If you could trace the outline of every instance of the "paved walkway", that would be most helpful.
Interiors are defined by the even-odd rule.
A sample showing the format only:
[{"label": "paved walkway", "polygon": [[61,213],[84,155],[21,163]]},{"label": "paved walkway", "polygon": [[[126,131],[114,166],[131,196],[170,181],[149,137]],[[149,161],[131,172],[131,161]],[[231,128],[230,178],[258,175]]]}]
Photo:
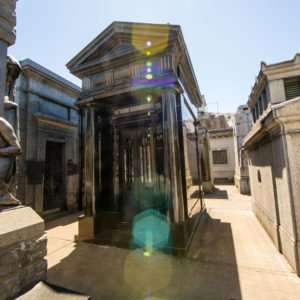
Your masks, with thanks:
[{"label": "paved walkway", "polygon": [[160,252],[146,258],[141,250],[129,250],[83,243],[73,244],[73,237],[77,230],[76,215],[70,216],[47,224],[48,242],[48,282],[83,293],[91,295],[93,299],[154,299],[158,300],[177,299],[284,299],[300,299],[300,279],[293,273],[283,257],[279,254],[269,238],[251,211],[250,197],[240,195],[233,186],[218,186],[216,192],[206,197],[207,218],[203,220],[197,230],[187,258],[170,257]]}]

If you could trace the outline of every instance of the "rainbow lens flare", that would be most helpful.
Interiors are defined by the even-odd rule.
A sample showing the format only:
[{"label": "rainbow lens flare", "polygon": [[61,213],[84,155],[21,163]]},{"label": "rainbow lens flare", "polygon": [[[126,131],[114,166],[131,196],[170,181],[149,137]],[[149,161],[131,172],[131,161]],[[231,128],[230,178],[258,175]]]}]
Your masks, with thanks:
[{"label": "rainbow lens flare", "polygon": [[135,244],[146,249],[146,251],[151,253],[153,250],[162,248],[168,245],[170,233],[170,226],[168,221],[166,217],[158,211],[153,209],[149,209],[139,214],[134,217],[133,228],[133,239]]}]

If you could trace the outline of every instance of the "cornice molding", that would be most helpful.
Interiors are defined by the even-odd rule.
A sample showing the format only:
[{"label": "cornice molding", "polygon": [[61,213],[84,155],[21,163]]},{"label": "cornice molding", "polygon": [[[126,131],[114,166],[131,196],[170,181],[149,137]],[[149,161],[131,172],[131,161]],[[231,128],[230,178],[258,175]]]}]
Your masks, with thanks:
[{"label": "cornice molding", "polygon": [[71,121],[63,120],[59,118],[54,117],[40,113],[36,113],[33,115],[36,120],[37,120],[38,123],[45,123],[56,126],[57,127],[72,129],[77,128],[78,126],[78,124]]}]

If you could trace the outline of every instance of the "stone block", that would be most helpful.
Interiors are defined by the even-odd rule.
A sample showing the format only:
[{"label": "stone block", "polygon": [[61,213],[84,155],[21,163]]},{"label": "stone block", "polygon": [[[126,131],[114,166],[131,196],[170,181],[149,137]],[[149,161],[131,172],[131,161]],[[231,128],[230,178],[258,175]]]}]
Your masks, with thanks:
[{"label": "stone block", "polygon": [[17,299],[22,300],[29,300],[36,299],[43,300],[54,299],[75,300],[79,299],[83,300],[87,300],[91,298],[90,297],[85,295],[80,294],[60,287],[47,284],[43,282],[40,282],[32,289],[25,294],[17,298]]},{"label": "stone block", "polygon": [[0,225],[1,223],[0,232],[0,249],[8,247],[11,245],[34,238],[37,236],[41,236],[44,231],[44,222],[42,218],[34,212],[31,208],[27,207],[23,207],[19,208],[13,209],[0,212]]},{"label": "stone block", "polygon": [[44,233],[44,222],[30,207],[20,207],[12,209],[0,211],[0,294],[0,299],[11,299],[40,280],[45,280],[47,272],[47,262],[44,258],[46,254],[47,239]]}]

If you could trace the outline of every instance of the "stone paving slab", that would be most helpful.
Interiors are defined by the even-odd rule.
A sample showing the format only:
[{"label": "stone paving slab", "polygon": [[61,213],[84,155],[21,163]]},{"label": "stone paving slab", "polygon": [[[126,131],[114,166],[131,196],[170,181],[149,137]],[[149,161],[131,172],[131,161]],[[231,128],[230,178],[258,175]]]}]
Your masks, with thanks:
[{"label": "stone paving slab", "polygon": [[[49,246],[54,250],[57,244],[57,250],[52,252],[47,256],[48,262],[48,282],[92,296],[92,299],[173,299],[273,299],[300,299],[300,279],[294,274],[282,255],[278,253],[275,247],[251,211],[251,197],[240,195],[233,186],[218,186],[219,191],[214,195],[210,195],[206,201],[206,205],[208,212],[207,218],[198,228],[187,258],[179,258],[166,255],[162,253],[154,253],[149,257],[145,257],[142,250],[130,250],[84,243],[70,243],[62,247],[56,231],[55,238],[51,238]],[[65,224],[64,231],[71,235],[67,228],[74,230],[76,218],[70,218]],[[51,236],[56,227],[52,226],[47,232]],[[217,193],[221,193],[220,200]]]}]

